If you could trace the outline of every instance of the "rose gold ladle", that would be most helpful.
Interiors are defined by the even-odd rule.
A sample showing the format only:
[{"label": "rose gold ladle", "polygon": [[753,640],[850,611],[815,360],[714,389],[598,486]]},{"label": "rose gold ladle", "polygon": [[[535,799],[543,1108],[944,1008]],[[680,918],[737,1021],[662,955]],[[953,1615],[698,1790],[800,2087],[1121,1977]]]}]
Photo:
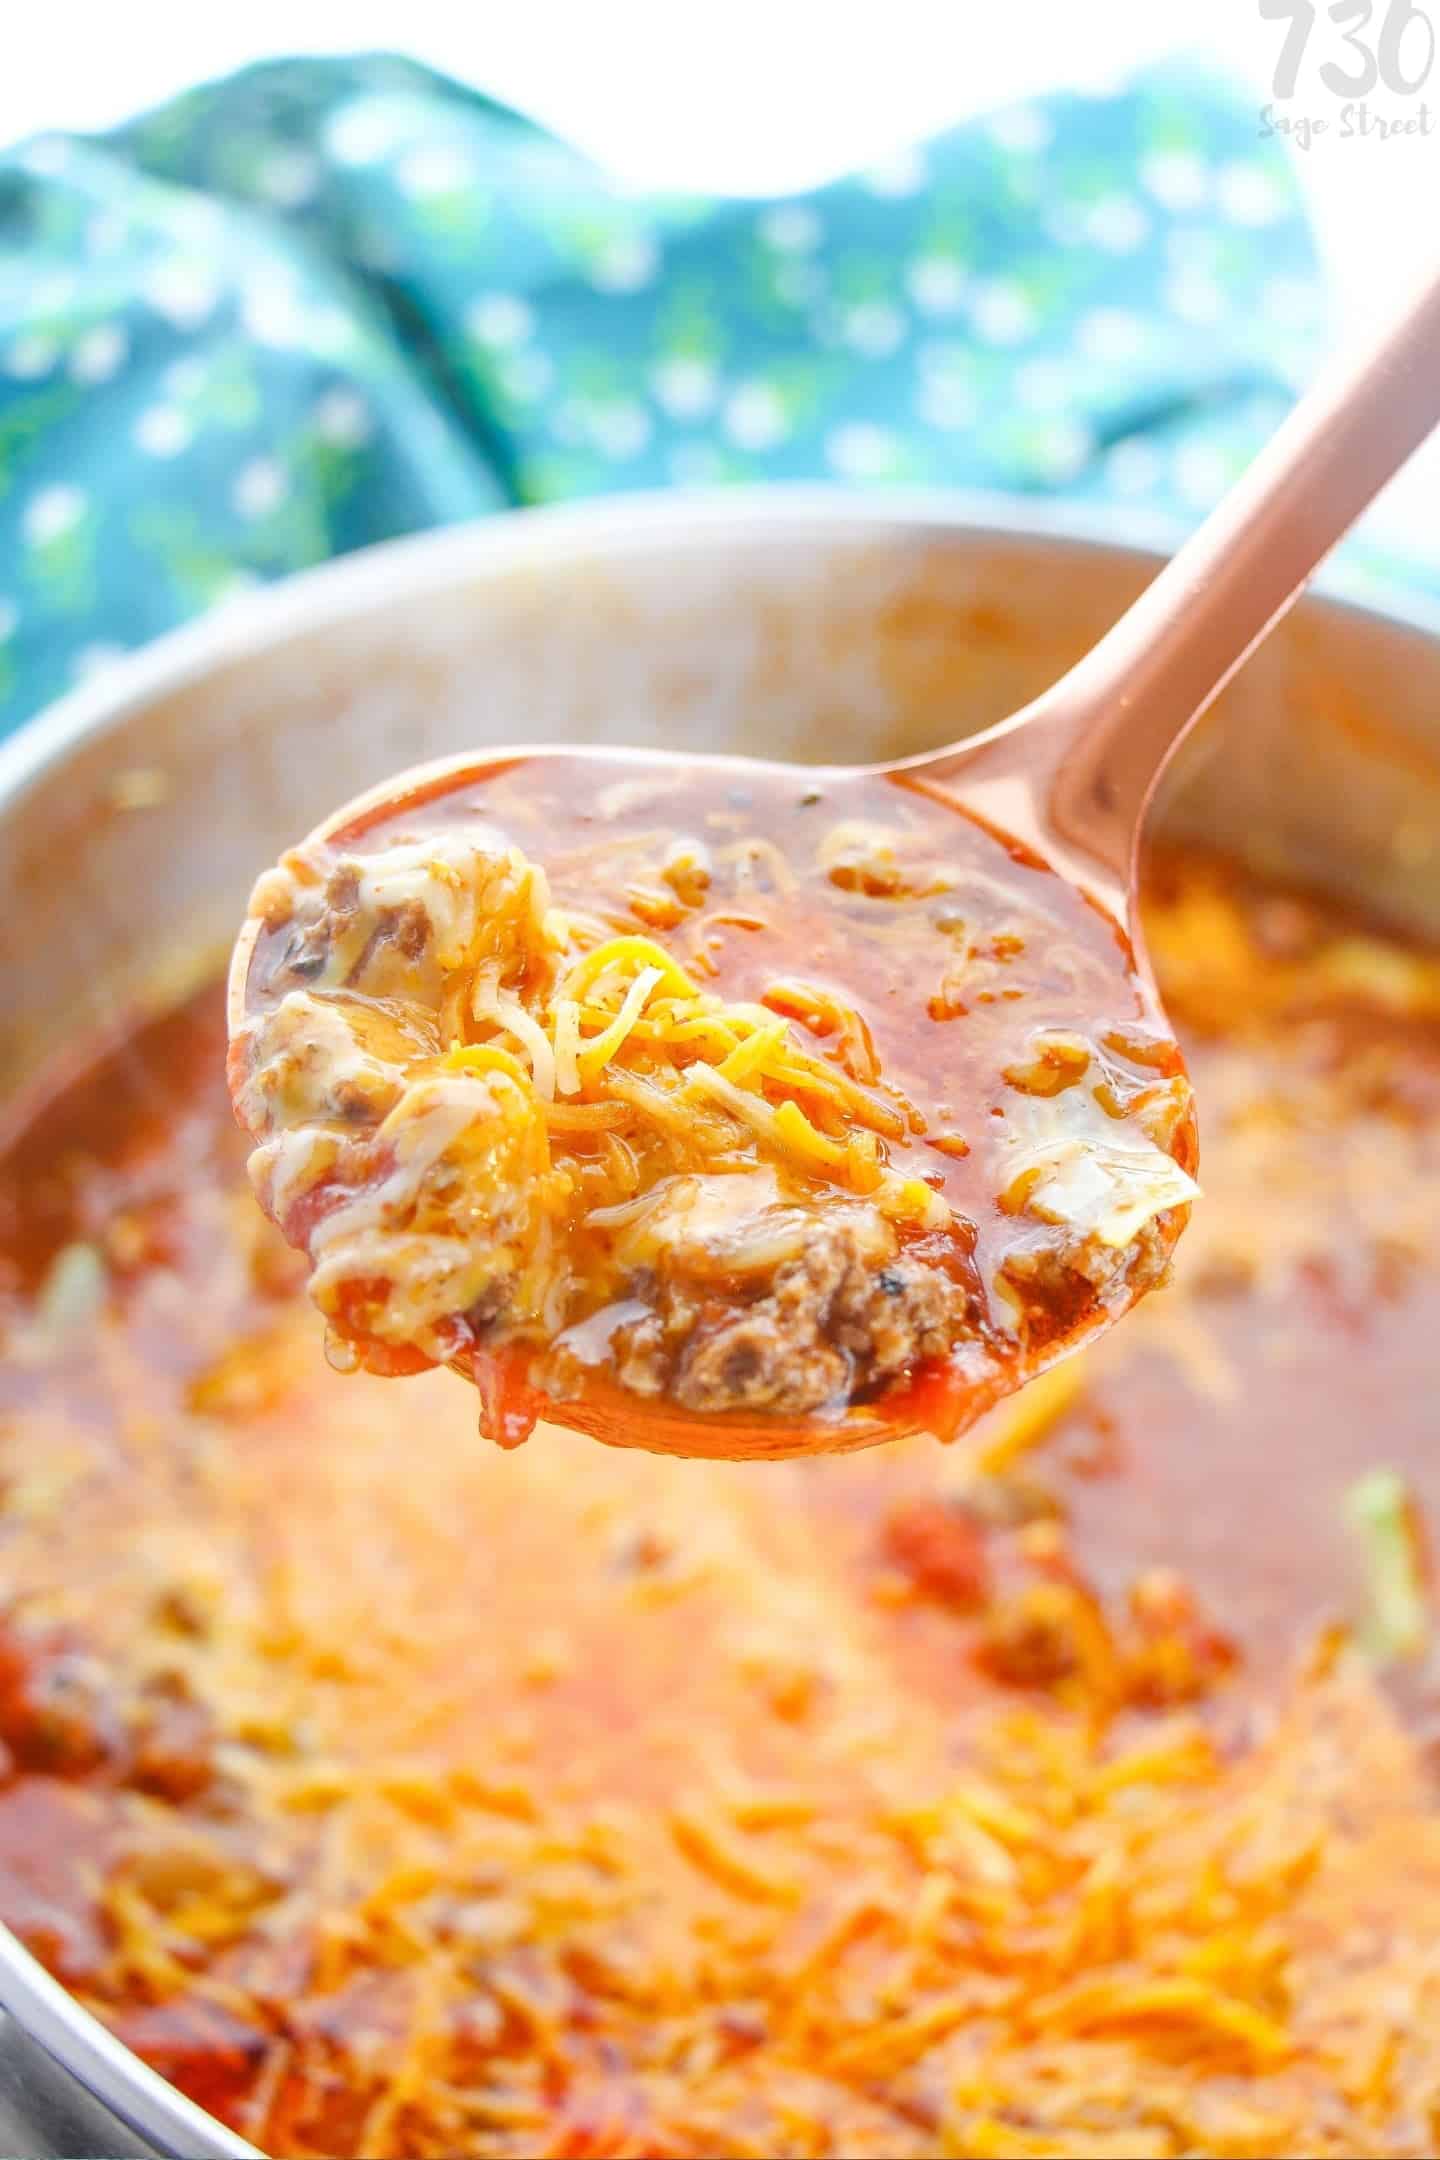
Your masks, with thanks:
[{"label": "rose gold ladle", "polygon": [[[1440,277],[1436,274],[1359,358],[1332,367],[1300,402],[1219,506],[1084,660],[1018,713],[960,744],[885,766],[825,770],[769,762],[579,747],[539,752],[529,746],[472,755],[403,773],[342,809],[313,837],[331,840],[381,822],[388,814],[478,781],[497,767],[558,755],[627,771],[714,770],[718,798],[742,768],[749,783],[895,777],[1020,843],[1093,899],[1127,934],[1134,965],[1117,942],[1117,972],[1139,977],[1156,1016],[1161,1010],[1144,960],[1134,893],[1139,836],[1156,784],[1183,737],[1295,600],[1312,573],[1440,420]],[[923,1396],[885,1418],[854,1415],[837,1425],[702,1416],[632,1398],[606,1406],[548,1405],[546,1415],[613,1441],[696,1455],[771,1455],[863,1445],[928,1423]],[[252,918],[237,941],[229,994],[232,1039],[251,1010],[250,965],[260,931]],[[1053,1350],[1013,1376],[1017,1385],[1059,1353]]]},{"label": "rose gold ladle", "polygon": [[1138,847],[1146,811],[1161,776],[1181,741],[1298,597],[1314,571],[1440,421],[1440,278],[1435,273],[1360,356],[1334,364],[1307,393],[1223,500],[1107,634],[1064,677],[1018,713],[953,748],[922,755],[896,767],[1030,845],[1130,924],[1139,942],[1134,902]]}]

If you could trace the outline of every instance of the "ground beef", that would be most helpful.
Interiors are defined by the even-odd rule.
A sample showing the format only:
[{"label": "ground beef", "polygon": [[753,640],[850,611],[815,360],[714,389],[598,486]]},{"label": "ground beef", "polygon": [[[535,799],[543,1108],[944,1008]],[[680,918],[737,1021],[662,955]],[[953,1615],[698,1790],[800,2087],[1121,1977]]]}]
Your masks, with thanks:
[{"label": "ground beef", "polygon": [[[286,977],[312,983],[331,973],[333,983],[365,981],[387,948],[401,961],[413,964],[424,958],[431,935],[431,922],[423,903],[417,898],[379,907],[367,916],[363,908],[358,868],[352,863],[342,863],[326,881],[320,913],[293,934],[283,964]],[[337,953],[345,956],[338,970],[332,965]]]},{"label": "ground beef", "polygon": [[818,1313],[802,1333],[791,1332],[772,1297],[712,1327],[698,1329],[681,1360],[672,1393],[683,1407],[700,1412],[751,1410],[797,1415],[846,1399],[852,1366],[846,1356],[824,1340]]},{"label": "ground beef", "polygon": [[695,1411],[756,1410],[786,1414],[808,1413],[896,1378],[921,1361],[944,1354],[966,1327],[970,1303],[966,1291],[934,1264],[896,1255],[876,1269],[854,1224],[816,1221],[802,1256],[778,1269],[770,1293],[739,1310],[701,1307],[676,1362],[668,1390],[679,1404]]},{"label": "ground beef", "polygon": [[1057,1239],[1052,1229],[1043,1243],[1011,1253],[1004,1264],[1004,1276],[1023,1301],[1026,1315],[1025,1333],[1032,1344],[1047,1340],[1077,1324],[1097,1300],[1103,1308],[1122,1296],[1128,1300],[1156,1286],[1164,1278],[1170,1262],[1170,1246],[1159,1221],[1151,1221],[1124,1246],[1110,1247],[1093,1237]]},{"label": "ground beef", "polygon": [[340,865],[326,881],[321,912],[294,933],[286,949],[283,966],[286,975],[298,981],[314,981],[324,975],[334,945],[350,933],[359,919],[360,910],[358,869],[350,863]]},{"label": "ground beef", "polygon": [[386,906],[378,910],[368,944],[351,969],[352,979],[363,980],[384,947],[390,946],[402,961],[418,962],[425,954],[431,934],[430,920],[422,903],[415,898],[396,906]]}]

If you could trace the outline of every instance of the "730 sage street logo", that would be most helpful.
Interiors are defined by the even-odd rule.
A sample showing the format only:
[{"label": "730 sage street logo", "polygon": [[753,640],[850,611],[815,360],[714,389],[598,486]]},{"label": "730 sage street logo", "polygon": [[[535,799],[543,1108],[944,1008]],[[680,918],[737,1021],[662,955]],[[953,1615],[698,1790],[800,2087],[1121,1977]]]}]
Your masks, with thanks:
[{"label": "730 sage street logo", "polygon": [[[1285,135],[1303,150],[1319,135],[1383,140],[1433,134],[1436,123],[1431,105],[1420,97],[1436,61],[1436,33],[1430,10],[1409,0],[1334,0],[1322,10],[1315,0],[1257,0],[1263,20],[1287,23],[1276,61],[1272,85],[1275,100],[1262,108],[1261,136]],[[1308,94],[1305,106],[1290,109],[1302,89]],[[1323,106],[1316,92],[1326,93]]]}]

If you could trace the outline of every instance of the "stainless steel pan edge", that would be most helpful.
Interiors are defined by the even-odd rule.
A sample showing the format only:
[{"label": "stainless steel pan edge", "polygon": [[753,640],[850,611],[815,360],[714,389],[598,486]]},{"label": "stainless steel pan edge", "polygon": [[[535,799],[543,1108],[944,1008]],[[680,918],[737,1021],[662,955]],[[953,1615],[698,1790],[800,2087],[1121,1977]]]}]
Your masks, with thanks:
[{"label": "stainless steel pan edge", "polygon": [[[63,1043],[195,981],[223,947],[257,868],[329,806],[402,763],[494,739],[644,739],[831,759],[929,747],[1000,718],[1056,676],[1125,606],[1177,535],[1119,519],[994,498],[784,489],[614,500],[522,513],[372,549],[298,578],[163,640],[0,745],[0,1105]],[[1226,694],[1160,806],[1162,822],[1365,899],[1402,922],[1440,934],[1440,614],[1415,601],[1387,611],[1311,598]],[[254,2153],[129,2054],[0,1929],[0,2151],[13,2156],[164,2154],[199,2160]]]}]

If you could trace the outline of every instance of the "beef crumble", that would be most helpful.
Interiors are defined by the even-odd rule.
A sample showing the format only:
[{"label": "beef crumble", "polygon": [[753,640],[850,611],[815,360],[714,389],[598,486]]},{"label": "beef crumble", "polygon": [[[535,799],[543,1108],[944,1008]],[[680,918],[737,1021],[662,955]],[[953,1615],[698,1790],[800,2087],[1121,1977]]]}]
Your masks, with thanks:
[{"label": "beef crumble", "polygon": [[[681,1433],[709,1416],[776,1424],[744,1445],[783,1450],[786,1419],[852,1427],[825,1444],[853,1446],[920,1417],[946,1433],[1121,1311],[1160,1276],[1194,1190],[1189,1088],[1175,1046],[1152,1024],[1143,984],[1116,980],[1114,926],[954,812],[864,780],[820,792],[831,814],[793,827],[784,803],[713,803],[704,774],[677,776],[658,804],[628,782],[577,794],[559,760],[524,778],[519,768],[314,837],[259,880],[252,902],[253,960],[237,973],[229,1071],[259,1201],[308,1256],[334,1363],[393,1373],[445,1361],[477,1380],[486,1430],[520,1438],[546,1403],[610,1437],[636,1439],[619,1394],[669,1408]],[[935,985],[947,986],[943,1029],[932,1014]]]}]

